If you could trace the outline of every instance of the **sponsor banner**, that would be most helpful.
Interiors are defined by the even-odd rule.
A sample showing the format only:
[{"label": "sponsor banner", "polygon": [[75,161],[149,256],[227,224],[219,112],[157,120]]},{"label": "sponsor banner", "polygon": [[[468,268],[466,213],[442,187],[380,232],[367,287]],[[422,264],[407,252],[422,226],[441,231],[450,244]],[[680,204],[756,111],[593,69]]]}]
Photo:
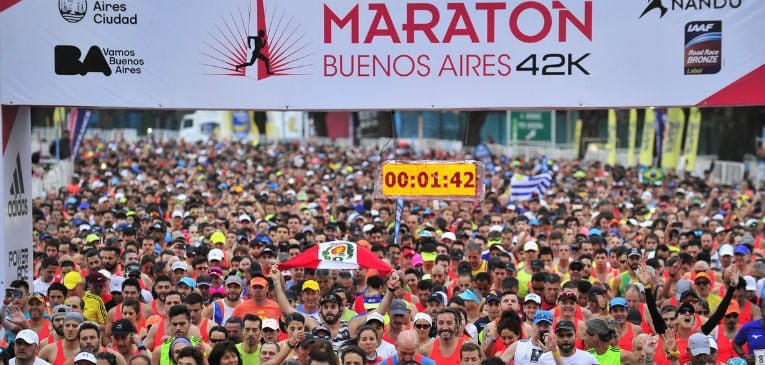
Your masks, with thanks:
[{"label": "sponsor banner", "polygon": [[577,119],[575,123],[574,136],[573,140],[573,144],[577,153],[577,159],[581,154],[581,144],[582,126],[583,122],[581,119]]},{"label": "sponsor banner", "polygon": [[639,157],[639,164],[643,166],[652,166],[654,157],[654,147],[656,126],[655,121],[655,115],[654,111],[650,109],[646,109],[644,115],[644,121],[641,145],[641,149]]},{"label": "sponsor banner", "polygon": [[669,108],[667,111],[667,120],[664,140],[663,141],[662,166],[665,169],[674,169],[678,167],[678,163],[682,152],[683,134],[686,118],[683,109],[679,108]]},{"label": "sponsor banner", "polygon": [[505,108],[681,106],[765,103],[765,90],[757,80],[765,79],[765,47],[756,47],[765,31],[765,2],[749,0],[640,0],[606,1],[582,0],[500,1],[380,1],[174,0],[159,1],[27,0],[0,9],[0,44],[7,49],[21,49],[25,52],[0,52],[1,104],[64,105],[95,107],[310,110]]},{"label": "sponsor banner", "polygon": [[31,187],[31,152],[29,148],[31,141],[31,116],[29,107],[7,106],[0,107],[2,118],[3,164],[2,173],[0,177],[3,187],[0,194],[2,201],[3,224],[0,228],[2,239],[0,243],[0,264],[2,276],[0,276],[0,287],[7,287],[11,281],[18,279],[27,280],[31,286],[33,270],[32,224]]},{"label": "sponsor banner", "polygon": [[636,141],[637,135],[637,122],[638,118],[636,109],[629,110],[628,131],[628,143],[627,166],[633,166],[635,161],[634,161]]},{"label": "sponsor banner", "polygon": [[699,108],[691,108],[688,117],[688,125],[686,133],[686,137],[684,146],[683,155],[685,158],[685,171],[693,171],[695,168],[695,164],[697,155],[700,133],[702,116]]},{"label": "sponsor banner", "polygon": [[608,114],[608,127],[607,125],[608,134],[607,149],[608,151],[607,164],[611,165],[615,165],[617,161],[617,120],[616,111],[613,109],[609,109]]}]

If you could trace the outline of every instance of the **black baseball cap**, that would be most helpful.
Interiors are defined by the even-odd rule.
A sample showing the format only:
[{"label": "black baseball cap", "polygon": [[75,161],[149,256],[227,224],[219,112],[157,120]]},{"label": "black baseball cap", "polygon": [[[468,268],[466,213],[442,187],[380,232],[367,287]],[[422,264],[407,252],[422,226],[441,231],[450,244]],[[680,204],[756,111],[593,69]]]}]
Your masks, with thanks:
[{"label": "black baseball cap", "polygon": [[561,320],[559,321],[558,321],[555,327],[555,332],[557,332],[560,330],[570,330],[575,332],[576,328],[573,322],[568,320]]},{"label": "black baseball cap", "polygon": [[125,319],[121,319],[114,322],[112,326],[112,332],[111,330],[112,335],[119,336],[130,336],[136,332],[136,328],[134,326],[129,320]]}]

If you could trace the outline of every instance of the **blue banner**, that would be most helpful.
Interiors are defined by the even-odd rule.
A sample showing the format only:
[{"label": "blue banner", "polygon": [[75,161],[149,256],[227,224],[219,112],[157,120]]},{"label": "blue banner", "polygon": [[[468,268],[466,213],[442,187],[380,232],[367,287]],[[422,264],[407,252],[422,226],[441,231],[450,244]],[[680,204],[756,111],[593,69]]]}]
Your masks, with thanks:
[{"label": "blue banner", "polygon": [[399,235],[402,216],[403,212],[404,204],[404,200],[400,198],[396,202],[395,220],[394,227],[394,245],[398,246],[400,240]]},{"label": "blue banner", "polygon": [[663,151],[664,134],[666,129],[667,119],[667,109],[654,108],[655,118],[655,137],[654,154],[655,160],[661,162]]},{"label": "blue banner", "polygon": [[75,162],[79,156],[79,151],[92,115],[93,109],[72,108],[69,116],[68,125],[70,133],[70,148],[72,161]]}]

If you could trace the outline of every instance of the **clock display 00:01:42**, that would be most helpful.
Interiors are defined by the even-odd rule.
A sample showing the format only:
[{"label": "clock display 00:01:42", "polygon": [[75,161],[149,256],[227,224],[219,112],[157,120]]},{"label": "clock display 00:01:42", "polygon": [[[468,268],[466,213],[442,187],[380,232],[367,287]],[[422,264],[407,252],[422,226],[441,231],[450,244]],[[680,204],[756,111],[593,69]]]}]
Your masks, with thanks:
[{"label": "clock display 00:01:42", "polygon": [[451,186],[457,188],[475,188],[475,173],[470,171],[457,171],[450,175],[446,174],[440,177],[438,172],[434,172],[430,174],[426,172],[421,172],[416,175],[411,175],[406,172],[400,172],[397,174],[393,172],[387,172],[383,177],[383,183],[386,187],[393,188],[397,187],[402,188],[422,188],[437,189],[442,188],[447,189]]}]

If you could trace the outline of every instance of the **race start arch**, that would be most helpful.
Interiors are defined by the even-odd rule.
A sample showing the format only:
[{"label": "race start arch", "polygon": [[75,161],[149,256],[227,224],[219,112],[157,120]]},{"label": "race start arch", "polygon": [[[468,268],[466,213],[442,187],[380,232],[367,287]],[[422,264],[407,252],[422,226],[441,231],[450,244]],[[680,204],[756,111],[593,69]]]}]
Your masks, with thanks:
[{"label": "race start arch", "polygon": [[121,108],[300,110],[502,109],[525,108],[616,108],[665,106],[765,105],[765,47],[760,46],[765,29],[765,0],[634,0],[612,1],[578,0],[494,0],[414,1],[180,0],[150,1],[128,0],[0,0],[0,96],[3,146],[2,197],[3,226],[0,259],[0,286],[15,278],[32,278],[29,106],[50,105]]}]

